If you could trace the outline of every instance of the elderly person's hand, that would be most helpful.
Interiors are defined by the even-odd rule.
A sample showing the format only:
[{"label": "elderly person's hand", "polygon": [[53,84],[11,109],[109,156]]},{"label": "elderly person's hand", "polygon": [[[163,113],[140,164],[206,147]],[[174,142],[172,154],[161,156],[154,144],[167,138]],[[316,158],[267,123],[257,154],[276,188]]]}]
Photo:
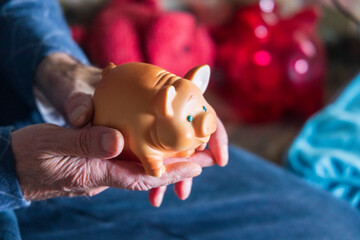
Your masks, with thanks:
[{"label": "elderly person's hand", "polygon": [[93,106],[92,97],[95,90],[96,86],[101,80],[101,69],[95,67],[83,65],[70,56],[64,53],[53,53],[42,60],[38,67],[35,80],[35,84],[51,103],[66,119],[70,124],[76,127],[80,127],[88,124],[91,120],[93,112]]},{"label": "elderly person's hand", "polygon": [[[45,58],[40,64],[38,68],[35,84],[55,107],[61,113],[62,113],[70,124],[76,127],[80,127],[88,124],[91,120],[93,112],[93,107],[92,96],[97,84],[101,79],[101,69],[83,65],[78,62],[69,55],[62,53],[54,53]],[[223,125],[218,119],[218,129],[211,137],[209,143],[209,150],[205,150],[202,155],[206,160],[208,166],[216,163],[221,166],[226,166],[228,159],[228,145],[227,134]],[[190,194],[193,179],[189,178],[175,184],[175,192],[179,198],[185,200]],[[166,189],[166,185],[161,187],[152,189],[149,193],[149,200],[153,206],[160,206]],[[206,146],[202,146],[197,150],[203,150]],[[186,161],[186,159],[178,159],[176,160]]]},{"label": "elderly person's hand", "polygon": [[16,169],[21,189],[26,200],[38,200],[61,196],[74,196],[83,195],[92,196],[110,187],[132,190],[146,190],[174,183],[201,174],[201,166],[212,165],[205,153],[195,155],[186,162],[175,159],[166,165],[167,172],[159,178],[146,175],[144,169],[137,162],[115,159],[123,149],[123,137],[119,131],[104,127],[89,127],[77,130],[65,128],[50,124],[37,124],[13,132],[11,136],[11,144],[15,160]]}]

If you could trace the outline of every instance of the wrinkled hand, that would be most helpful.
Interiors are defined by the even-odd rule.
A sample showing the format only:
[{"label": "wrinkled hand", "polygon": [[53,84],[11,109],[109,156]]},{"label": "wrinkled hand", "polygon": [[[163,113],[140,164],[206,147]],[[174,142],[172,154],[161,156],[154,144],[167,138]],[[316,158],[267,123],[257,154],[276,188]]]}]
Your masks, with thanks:
[{"label": "wrinkled hand", "polygon": [[[80,127],[86,125],[91,121],[93,110],[92,96],[97,84],[101,79],[101,69],[83,65],[79,63],[69,55],[62,53],[54,53],[45,58],[39,66],[36,78],[36,84],[51,103],[55,106],[58,111],[64,115],[69,123],[76,127]],[[228,159],[228,144],[227,135],[222,123],[218,119],[218,129],[211,137],[209,143],[209,149],[202,151],[205,146],[201,146],[198,150],[189,160],[192,161],[201,161],[203,166],[211,166],[215,164],[222,166],[226,166]],[[179,198],[184,200],[190,195],[192,183],[192,179],[188,178],[175,184],[175,193]],[[159,188],[154,188],[149,193],[149,197],[150,203],[154,206],[160,206],[166,190],[166,185]],[[188,161],[188,159],[181,158],[179,159],[168,159],[164,162],[181,161]]]},{"label": "wrinkled hand", "polygon": [[80,127],[88,124],[91,120],[93,112],[93,106],[92,97],[96,87],[101,79],[101,74],[102,70],[98,68],[84,65],[80,63],[70,56],[64,53],[53,53],[45,58],[40,64],[37,70],[35,84],[57,110],[65,116],[66,120],[72,125],[76,127]]},{"label": "wrinkled hand", "polygon": [[49,124],[37,124],[13,132],[11,136],[11,144],[15,160],[16,170],[22,192],[26,200],[39,200],[62,196],[74,196],[83,195],[92,196],[110,187],[132,190],[146,190],[174,183],[201,174],[201,165],[207,164],[207,158],[201,155],[193,158],[188,162],[181,162],[176,160],[166,165],[166,173],[160,178],[146,175],[142,166],[133,161],[126,161],[114,159],[123,150],[123,137],[119,131],[104,127],[89,127],[78,130],[60,127]]}]

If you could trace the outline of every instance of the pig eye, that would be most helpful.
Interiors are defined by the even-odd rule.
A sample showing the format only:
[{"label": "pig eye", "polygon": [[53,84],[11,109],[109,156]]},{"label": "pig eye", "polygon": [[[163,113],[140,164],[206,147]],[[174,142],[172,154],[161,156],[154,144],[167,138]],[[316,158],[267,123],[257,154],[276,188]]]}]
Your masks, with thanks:
[{"label": "pig eye", "polygon": [[187,121],[192,122],[193,121],[193,117],[190,115],[187,116]]},{"label": "pig eye", "polygon": [[207,110],[205,106],[203,106],[204,113],[205,112],[207,112]]}]

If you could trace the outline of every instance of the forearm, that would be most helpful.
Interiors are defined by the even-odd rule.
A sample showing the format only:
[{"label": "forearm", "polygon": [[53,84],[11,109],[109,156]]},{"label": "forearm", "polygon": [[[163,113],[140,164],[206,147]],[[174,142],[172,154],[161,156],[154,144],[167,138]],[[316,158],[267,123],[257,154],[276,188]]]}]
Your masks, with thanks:
[{"label": "forearm", "polygon": [[52,53],[57,52],[61,52],[66,53],[72,56],[82,63],[87,64],[88,62],[85,56],[81,50],[72,39],[69,29],[64,19],[58,2],[54,0],[49,0],[17,1],[10,0],[0,3],[0,56],[4,57],[0,63],[0,73],[3,80],[9,81],[9,84],[25,99],[27,103],[33,105],[33,95],[32,91],[37,68],[42,59]]},{"label": "forearm", "polygon": [[17,178],[15,167],[15,163],[12,151],[11,145],[11,141],[10,136],[13,129],[12,127],[0,127],[0,211],[18,208],[30,205],[23,197]]}]

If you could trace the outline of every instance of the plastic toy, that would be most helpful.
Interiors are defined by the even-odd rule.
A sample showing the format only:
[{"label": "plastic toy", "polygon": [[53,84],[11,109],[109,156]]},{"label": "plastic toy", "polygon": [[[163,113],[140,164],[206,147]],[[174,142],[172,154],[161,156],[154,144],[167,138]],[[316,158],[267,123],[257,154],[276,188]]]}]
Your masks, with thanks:
[{"label": "plastic toy", "polygon": [[208,65],[199,66],[192,69],[182,78],[154,65],[142,63],[128,63],[117,66],[111,63],[103,72],[103,78],[97,87],[94,96],[94,113],[93,124],[111,127],[117,129],[125,136],[125,151],[129,151],[139,159],[148,175],[159,177],[166,171],[163,162],[163,158],[174,157],[188,157],[192,155],[197,147],[209,141],[210,136],[217,128],[215,111],[204,99],[203,94],[207,87],[210,75],[210,69]]}]

